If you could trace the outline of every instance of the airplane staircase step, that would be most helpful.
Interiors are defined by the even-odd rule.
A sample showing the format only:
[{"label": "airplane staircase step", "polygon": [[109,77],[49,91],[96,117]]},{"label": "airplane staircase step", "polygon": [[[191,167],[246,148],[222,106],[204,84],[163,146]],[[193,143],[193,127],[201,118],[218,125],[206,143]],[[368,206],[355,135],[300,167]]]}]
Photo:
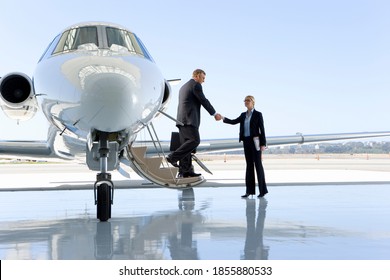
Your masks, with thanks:
[{"label": "airplane staircase step", "polygon": [[[180,189],[192,187],[201,183],[205,181],[203,176],[183,178],[177,178],[178,168],[169,166],[163,157],[159,156],[147,157],[146,155],[147,147],[143,146],[136,147],[128,146],[127,149],[128,158],[132,164],[133,169],[141,176],[156,184],[166,187]],[[165,164],[162,164],[164,160]]]}]

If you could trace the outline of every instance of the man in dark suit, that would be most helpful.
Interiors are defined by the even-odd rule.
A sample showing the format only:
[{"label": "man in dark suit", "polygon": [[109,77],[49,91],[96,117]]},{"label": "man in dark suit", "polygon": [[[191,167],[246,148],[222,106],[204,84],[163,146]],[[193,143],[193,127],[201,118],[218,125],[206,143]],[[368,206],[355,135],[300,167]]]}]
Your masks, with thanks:
[{"label": "man in dark suit", "polygon": [[233,120],[226,117],[223,118],[223,122],[234,125],[240,123],[239,142],[243,141],[244,152],[246,161],[246,193],[241,197],[244,198],[255,194],[255,180],[254,167],[256,171],[259,187],[259,198],[265,196],[268,192],[266,184],[263,166],[261,160],[262,151],[266,150],[266,140],[263,117],[261,112],[254,109],[255,102],[255,98],[249,94],[244,100],[247,111],[243,112],[239,117]]},{"label": "man in dark suit", "polygon": [[[167,156],[167,161],[176,167],[179,167],[179,173],[184,177],[194,177],[202,175],[193,172],[191,153],[197,148],[200,143],[199,129],[201,117],[200,110],[202,105],[217,121],[221,120],[221,115],[216,112],[216,111],[209,101],[205,96],[201,85],[205,79],[206,73],[200,69],[194,70],[192,78],[182,86],[179,92],[179,98],[177,120],[183,123],[184,127],[178,125],[180,138],[180,146],[173,152]],[[179,166],[177,163],[179,160]]]}]

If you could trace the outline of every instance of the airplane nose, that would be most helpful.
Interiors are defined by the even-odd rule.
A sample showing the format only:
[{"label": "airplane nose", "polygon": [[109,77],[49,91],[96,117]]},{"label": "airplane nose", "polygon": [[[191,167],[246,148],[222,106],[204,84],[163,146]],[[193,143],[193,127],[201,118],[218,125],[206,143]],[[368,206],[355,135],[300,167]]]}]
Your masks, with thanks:
[{"label": "airplane nose", "polygon": [[140,93],[138,82],[137,78],[127,73],[110,73],[97,73],[91,74],[83,80],[82,84],[83,92],[81,103],[82,111],[84,115],[84,121],[88,122],[90,126],[102,131],[120,131],[132,125],[136,120],[136,116],[139,110],[140,105],[137,97]]},{"label": "airplane nose", "polygon": [[97,74],[92,76],[85,79],[83,89],[84,93],[83,97],[90,103],[93,99],[97,104],[108,106],[115,104],[121,104],[125,102],[133,101],[136,94],[137,88],[136,79],[134,78],[116,74]]},{"label": "airplane nose", "polygon": [[101,66],[93,71],[88,71],[86,75],[80,79],[80,86],[82,90],[81,106],[83,117],[83,121],[87,123],[89,127],[102,131],[111,132],[120,131],[129,128],[134,131],[139,130],[145,123],[149,122],[157,111],[160,104],[164,86],[163,80],[160,76],[152,75],[153,71],[148,71],[148,75],[140,75],[145,69],[141,71],[133,65],[131,69]]}]

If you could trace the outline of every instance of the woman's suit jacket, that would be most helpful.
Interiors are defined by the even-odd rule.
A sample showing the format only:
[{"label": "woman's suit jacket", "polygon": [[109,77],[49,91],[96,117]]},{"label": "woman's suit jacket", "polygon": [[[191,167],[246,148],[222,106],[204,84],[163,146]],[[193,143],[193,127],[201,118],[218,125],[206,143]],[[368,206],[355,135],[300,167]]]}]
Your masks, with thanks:
[{"label": "woman's suit jacket", "polygon": [[[250,122],[250,137],[252,137],[259,136],[260,142],[260,146],[266,146],[266,138],[265,134],[263,117],[261,112],[254,110],[253,111]],[[233,120],[230,119],[225,117],[223,121],[226,123],[234,125],[240,123],[239,142],[240,140],[240,142],[244,140],[244,125],[246,116],[246,112],[243,112],[239,117]]]}]

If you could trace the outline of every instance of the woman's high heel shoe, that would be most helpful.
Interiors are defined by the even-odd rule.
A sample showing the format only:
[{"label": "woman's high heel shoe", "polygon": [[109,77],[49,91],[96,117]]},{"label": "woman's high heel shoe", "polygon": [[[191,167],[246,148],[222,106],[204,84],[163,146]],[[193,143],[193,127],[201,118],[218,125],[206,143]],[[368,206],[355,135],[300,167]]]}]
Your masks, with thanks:
[{"label": "woman's high heel shoe", "polygon": [[260,198],[264,197],[268,192],[263,193],[265,194],[260,194],[256,197]]}]

